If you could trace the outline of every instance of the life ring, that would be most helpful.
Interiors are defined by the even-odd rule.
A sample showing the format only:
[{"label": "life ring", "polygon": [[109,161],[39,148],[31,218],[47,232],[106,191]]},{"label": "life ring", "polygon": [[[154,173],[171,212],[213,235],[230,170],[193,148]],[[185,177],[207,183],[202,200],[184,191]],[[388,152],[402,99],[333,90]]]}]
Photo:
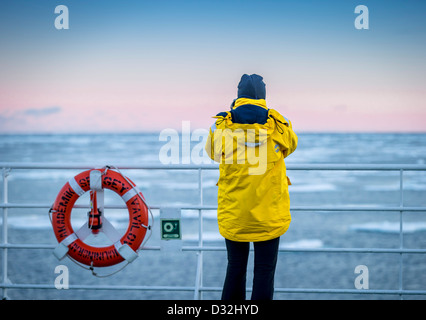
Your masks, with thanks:
[{"label": "life ring", "polygon": [[[137,256],[137,251],[141,245],[149,228],[148,207],[142,194],[131,180],[118,172],[107,167],[103,169],[96,169],[84,171],[68,181],[61,189],[50,211],[53,228],[56,239],[59,243],[58,247],[54,250],[54,254],[58,259],[62,259],[66,254],[73,259],[85,265],[93,267],[105,267],[114,265],[123,262],[124,260],[133,261]],[[92,170],[96,170],[100,172],[102,187],[116,192],[125,202],[129,213],[129,224],[126,232],[120,239],[110,246],[104,247],[96,247],[88,245],[81,240],[74,231],[71,224],[71,212],[77,199],[86,192],[90,190],[90,178]]]}]

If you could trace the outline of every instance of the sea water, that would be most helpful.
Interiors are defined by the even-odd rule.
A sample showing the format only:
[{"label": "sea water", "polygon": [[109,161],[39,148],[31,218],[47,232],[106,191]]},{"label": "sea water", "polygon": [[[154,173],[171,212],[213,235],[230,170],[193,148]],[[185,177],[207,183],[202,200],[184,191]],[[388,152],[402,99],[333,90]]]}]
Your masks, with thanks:
[{"label": "sea water", "polygon": [[[296,252],[300,248],[393,248],[426,249],[426,212],[404,212],[402,216],[404,236],[400,237],[400,212],[350,211],[292,211],[292,224],[287,233],[281,237],[280,247],[291,251],[280,252],[275,281],[275,288],[354,289],[355,268],[360,265],[368,266],[369,273],[369,288],[379,290],[398,290],[400,285],[400,262],[403,266],[402,278],[403,290],[426,290],[426,256],[417,254],[371,253]],[[159,153],[167,142],[159,140],[160,133],[140,133],[132,134],[0,135],[0,162],[75,163],[101,165],[161,164]],[[288,175],[293,185],[289,187],[292,207],[305,206],[364,206],[368,207],[399,206],[402,198],[404,206],[426,206],[426,172],[406,171],[403,175],[404,193],[400,195],[400,171],[302,171],[288,170]],[[53,285],[56,276],[55,267],[61,264],[68,266],[70,285],[171,286],[194,286],[197,258],[196,252],[161,252],[154,250],[143,250],[137,260],[115,275],[105,278],[98,278],[66,259],[58,262],[49,249],[8,249],[8,282]],[[285,160],[288,165],[324,163],[345,164],[426,164],[426,134],[361,134],[301,133],[297,150]],[[150,205],[199,205],[200,201],[197,170],[123,170],[123,174],[135,181]],[[38,169],[34,170],[14,169],[8,175],[8,203],[52,204],[60,189],[68,180],[83,170],[63,169]],[[105,290],[7,289],[7,296],[17,299],[192,299],[194,293],[186,291],[123,290],[116,292]],[[56,241],[46,209],[29,209],[9,208],[8,213],[8,243],[55,245]],[[226,270],[226,251],[203,252],[203,286],[221,288]],[[183,210],[182,215],[182,237],[184,246],[198,245],[198,210]],[[224,246],[224,241],[217,229],[216,210],[204,210],[203,241],[205,246]],[[332,299],[399,298],[399,296],[287,293],[276,292],[275,299]],[[207,170],[202,173],[203,190],[201,202],[205,205],[216,205],[218,170]],[[117,230],[124,232],[128,222],[126,210],[108,209],[105,214]],[[87,222],[87,209],[73,210],[72,225],[76,228]],[[157,222],[147,246],[159,246],[161,241]],[[106,205],[123,203],[118,196],[107,190],[105,197]],[[203,292],[204,299],[220,299],[220,291]],[[247,286],[251,287],[253,264],[250,260]],[[77,203],[89,205],[88,195],[84,195]],[[153,210],[154,220],[158,222],[159,210]],[[174,161],[182,161],[182,151]],[[424,296],[407,296],[403,298],[424,298]],[[0,192],[3,197],[3,183]]]}]

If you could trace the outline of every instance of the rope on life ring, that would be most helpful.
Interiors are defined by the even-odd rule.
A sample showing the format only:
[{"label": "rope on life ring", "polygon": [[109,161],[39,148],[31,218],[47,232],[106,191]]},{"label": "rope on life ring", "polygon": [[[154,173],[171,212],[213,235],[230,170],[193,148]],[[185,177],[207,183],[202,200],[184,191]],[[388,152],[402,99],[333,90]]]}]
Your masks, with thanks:
[{"label": "rope on life ring", "polygon": [[[93,267],[106,267],[115,265],[125,261],[129,264],[138,257],[138,251],[144,240],[146,233],[152,229],[149,220],[150,209],[145,200],[143,195],[132,181],[123,175],[117,168],[111,169],[111,165],[100,169],[94,169],[85,171],[70,179],[61,189],[49,212],[55,236],[59,244],[52,253],[60,260],[67,256],[76,262],[90,267],[94,276]],[[103,193],[104,189],[112,190],[120,196],[126,204],[129,215],[129,222],[126,232],[121,236],[103,214],[103,195],[97,198],[96,193]],[[88,214],[88,221],[79,230],[74,231],[71,224],[71,213],[77,199],[90,189],[91,195],[92,209]],[[96,234],[101,231],[114,243],[105,247],[90,246],[82,241],[92,233]],[[98,198],[102,199],[100,209],[97,205]]]}]

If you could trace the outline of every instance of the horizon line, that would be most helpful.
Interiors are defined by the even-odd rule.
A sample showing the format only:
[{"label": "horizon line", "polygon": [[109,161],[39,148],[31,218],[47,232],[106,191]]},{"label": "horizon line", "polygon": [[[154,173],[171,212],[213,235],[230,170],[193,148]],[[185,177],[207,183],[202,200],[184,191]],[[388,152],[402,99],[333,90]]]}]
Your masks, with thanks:
[{"label": "horizon line", "polygon": [[[121,135],[148,134],[160,134],[162,130],[152,130],[130,131],[121,131],[117,132],[109,131],[69,131],[59,132],[37,131],[19,132],[21,131],[11,132],[0,132],[0,136],[15,135],[81,135],[114,135],[112,134]],[[424,131],[340,131],[336,130],[336,131],[331,130],[327,131],[317,130],[319,131],[311,130],[296,130],[295,133],[298,134],[426,134],[426,130]],[[175,130],[179,133],[182,133],[182,130],[178,130],[173,128],[165,128]],[[207,132],[210,128],[205,128]],[[192,132],[195,130],[191,130],[191,134]]]}]

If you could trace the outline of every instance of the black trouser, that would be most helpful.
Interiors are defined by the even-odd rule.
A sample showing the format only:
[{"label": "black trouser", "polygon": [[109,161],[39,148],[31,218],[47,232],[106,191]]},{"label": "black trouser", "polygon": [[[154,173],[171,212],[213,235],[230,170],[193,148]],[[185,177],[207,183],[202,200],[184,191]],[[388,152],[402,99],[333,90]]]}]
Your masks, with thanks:
[{"label": "black trouser", "polygon": [[[253,288],[251,300],[272,300],[274,289],[274,278],[280,237],[268,241],[254,242],[254,269]],[[237,242],[226,239],[225,238],[228,256],[228,266],[222,294],[222,300],[245,300],[246,292],[246,276],[250,242]]]}]

